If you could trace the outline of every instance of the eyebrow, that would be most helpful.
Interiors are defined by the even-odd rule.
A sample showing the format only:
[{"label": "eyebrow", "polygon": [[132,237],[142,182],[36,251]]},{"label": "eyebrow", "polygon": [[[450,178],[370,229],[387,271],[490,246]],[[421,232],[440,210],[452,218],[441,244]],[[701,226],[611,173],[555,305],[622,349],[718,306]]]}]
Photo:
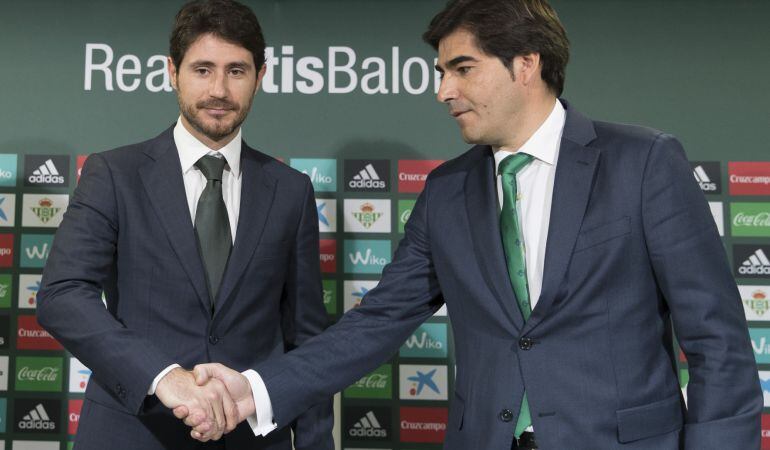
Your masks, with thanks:
[{"label": "eyebrow", "polygon": [[[238,61],[229,63],[225,66],[227,70],[231,69],[236,68],[247,70],[251,68],[250,64],[244,61]],[[190,65],[194,67],[207,67],[211,68],[217,66],[214,62],[206,60],[198,60],[190,62]]]},{"label": "eyebrow", "polygon": [[[475,62],[479,62],[475,57],[465,55],[461,55],[454,58],[447,62],[446,67],[450,69],[464,62],[469,62],[467,61]],[[443,72],[444,70],[438,63],[435,67],[436,71]]]}]

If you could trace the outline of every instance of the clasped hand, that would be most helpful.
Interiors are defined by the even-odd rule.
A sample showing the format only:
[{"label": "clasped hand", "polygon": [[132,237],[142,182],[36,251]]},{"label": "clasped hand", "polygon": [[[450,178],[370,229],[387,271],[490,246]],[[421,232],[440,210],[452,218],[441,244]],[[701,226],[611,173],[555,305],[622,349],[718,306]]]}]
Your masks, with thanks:
[{"label": "clasped hand", "polygon": [[193,438],[203,442],[220,439],[222,435],[234,430],[238,424],[254,413],[255,409],[250,385],[247,379],[241,374],[220,364],[200,364],[190,371],[179,368],[173,369],[161,379],[156,388],[156,395],[165,406],[173,410],[174,415],[192,428],[191,434]]}]

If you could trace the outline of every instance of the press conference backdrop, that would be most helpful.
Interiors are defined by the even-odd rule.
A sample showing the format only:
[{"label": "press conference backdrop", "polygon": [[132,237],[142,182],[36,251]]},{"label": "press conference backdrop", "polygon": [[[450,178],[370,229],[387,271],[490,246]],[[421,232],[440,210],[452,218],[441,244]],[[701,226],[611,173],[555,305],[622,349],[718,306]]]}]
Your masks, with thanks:
[{"label": "press conference backdrop", "polygon": [[[70,449],[90,372],[36,324],[34,312],[42,268],[86,155],[155,136],[175,120],[179,111],[165,71],[168,35],[179,1],[0,1],[0,360],[0,449]],[[430,169],[466,150],[456,126],[435,98],[438,81],[433,70],[435,54],[419,37],[444,1],[420,0],[249,0],[262,23],[268,42],[268,72],[244,128],[245,141],[311,176],[317,193],[325,300],[328,313],[335,320],[374,286],[403,233],[403,225]],[[763,384],[766,406],[770,406],[770,167],[767,138],[770,64],[770,29],[766,25],[770,2],[753,0],[611,0],[553,1],[573,41],[565,97],[578,109],[595,118],[648,125],[678,135],[688,151],[694,173],[712,207],[741,292]],[[437,449],[443,439],[455,373],[449,319],[440,313],[417,330],[391,360],[343,392],[338,432],[344,449]],[[681,385],[687,384],[686,360],[679,358]],[[770,416],[764,415],[762,429],[770,431]],[[770,444],[763,431],[763,449]]]}]

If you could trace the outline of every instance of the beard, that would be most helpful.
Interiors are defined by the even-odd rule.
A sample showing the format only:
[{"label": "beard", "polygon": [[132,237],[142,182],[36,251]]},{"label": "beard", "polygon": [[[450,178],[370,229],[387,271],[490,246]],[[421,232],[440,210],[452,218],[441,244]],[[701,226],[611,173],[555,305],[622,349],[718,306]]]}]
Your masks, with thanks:
[{"label": "beard", "polygon": [[[194,104],[184,102],[180,96],[177,96],[181,114],[193,128],[213,141],[217,142],[233,134],[241,125],[245,119],[250,109],[254,97],[249,97],[248,104],[242,107],[236,103],[227,100],[213,99],[197,102]],[[212,119],[213,123],[205,123],[199,116],[202,110],[208,108],[222,109],[236,112],[233,118]]]}]

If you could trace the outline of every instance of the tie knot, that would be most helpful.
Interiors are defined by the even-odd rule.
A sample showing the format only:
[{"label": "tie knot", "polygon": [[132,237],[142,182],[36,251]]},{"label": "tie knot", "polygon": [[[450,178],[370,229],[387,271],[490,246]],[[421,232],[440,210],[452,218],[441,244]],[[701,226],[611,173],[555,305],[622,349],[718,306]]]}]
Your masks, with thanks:
[{"label": "tie knot", "polygon": [[207,155],[199,159],[194,165],[201,171],[208,181],[216,180],[221,182],[223,173],[226,162],[225,158]]},{"label": "tie knot", "polygon": [[501,162],[498,168],[498,173],[501,175],[515,175],[534,159],[531,155],[524,153],[515,153],[504,158]]}]

